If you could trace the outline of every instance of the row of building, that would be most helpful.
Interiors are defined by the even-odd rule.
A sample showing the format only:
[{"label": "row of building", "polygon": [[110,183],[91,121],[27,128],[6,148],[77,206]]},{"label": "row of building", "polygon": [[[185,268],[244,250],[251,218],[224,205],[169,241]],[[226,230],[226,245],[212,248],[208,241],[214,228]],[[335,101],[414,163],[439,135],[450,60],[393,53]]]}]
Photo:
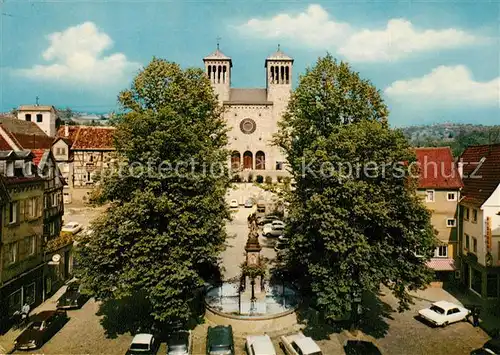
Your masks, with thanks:
[{"label": "row of building", "polygon": [[432,213],[432,223],[437,232],[440,245],[436,248],[434,256],[428,266],[435,270],[438,282],[452,282],[453,279],[483,299],[500,298],[500,144],[469,146],[458,159],[454,159],[450,148],[417,148],[416,153],[420,168],[420,176],[418,189],[426,206]]},{"label": "row of building", "polygon": [[72,201],[73,195],[81,201],[91,190],[96,172],[106,165],[108,154],[113,151],[112,136],[113,129],[105,127],[65,126],[57,127],[58,121],[56,110],[51,106],[21,106],[14,115],[0,115],[0,333],[6,331],[14,320],[14,314],[25,304],[35,307],[53,294],[66,281],[72,276],[73,254],[73,239],[71,234],[60,233],[63,224],[64,204]]}]

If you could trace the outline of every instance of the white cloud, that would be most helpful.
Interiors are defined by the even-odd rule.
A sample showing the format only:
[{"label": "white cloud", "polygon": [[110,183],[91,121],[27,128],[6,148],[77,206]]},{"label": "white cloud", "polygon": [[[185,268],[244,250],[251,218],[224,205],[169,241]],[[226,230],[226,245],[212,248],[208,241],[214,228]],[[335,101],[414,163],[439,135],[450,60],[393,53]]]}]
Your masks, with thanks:
[{"label": "white cloud", "polygon": [[17,74],[30,78],[62,83],[98,86],[111,86],[125,83],[140,66],[139,63],[130,62],[123,53],[115,53],[104,57],[102,53],[112,47],[113,41],[107,34],[100,31],[94,23],[86,22],[60,32],[56,32],[47,36],[50,46],[42,53],[43,59],[52,63],[35,65],[30,68],[16,70]]},{"label": "white cloud", "polygon": [[397,81],[393,83],[385,90],[385,94],[390,98],[399,101],[420,104],[423,102],[442,105],[446,104],[463,105],[494,105],[498,106],[500,103],[500,76],[490,81],[482,82],[475,81],[467,67],[460,65],[456,66],[440,66],[434,69],[423,77]]},{"label": "white cloud", "polygon": [[427,29],[417,29],[408,21],[404,19],[390,19],[384,29],[357,29],[347,23],[339,22],[331,18],[327,11],[319,5],[311,5],[303,12],[294,15],[283,13],[270,18],[262,19],[255,18],[235,27],[241,34],[261,38],[289,40],[311,48],[334,49],[351,61],[392,61],[400,59],[414,53],[434,50],[455,48],[473,44],[484,43],[488,40],[453,28],[439,30]]}]

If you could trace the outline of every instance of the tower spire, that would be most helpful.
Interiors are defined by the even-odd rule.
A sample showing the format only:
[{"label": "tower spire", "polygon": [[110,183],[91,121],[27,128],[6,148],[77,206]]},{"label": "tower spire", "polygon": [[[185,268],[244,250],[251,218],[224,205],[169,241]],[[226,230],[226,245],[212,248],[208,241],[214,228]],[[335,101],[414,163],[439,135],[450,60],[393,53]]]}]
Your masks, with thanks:
[{"label": "tower spire", "polygon": [[277,47],[278,53],[280,50],[280,45],[279,42]]},{"label": "tower spire", "polygon": [[220,48],[220,40],[223,39],[219,36],[216,38],[217,42],[217,50],[221,49]]}]

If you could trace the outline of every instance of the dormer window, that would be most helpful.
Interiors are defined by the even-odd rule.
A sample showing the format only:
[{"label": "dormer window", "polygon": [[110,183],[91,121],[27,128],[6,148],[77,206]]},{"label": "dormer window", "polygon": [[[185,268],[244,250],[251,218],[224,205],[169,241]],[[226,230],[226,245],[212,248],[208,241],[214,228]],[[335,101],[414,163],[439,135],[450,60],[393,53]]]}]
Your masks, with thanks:
[{"label": "dormer window", "polygon": [[7,161],[6,164],[6,176],[11,177],[15,176],[14,175],[14,165],[15,167],[14,161]]},{"label": "dormer window", "polygon": [[31,121],[31,114],[25,114],[25,120],[27,121]]},{"label": "dormer window", "polygon": [[41,123],[43,120],[43,115],[41,114],[37,114],[36,117],[36,122]]}]

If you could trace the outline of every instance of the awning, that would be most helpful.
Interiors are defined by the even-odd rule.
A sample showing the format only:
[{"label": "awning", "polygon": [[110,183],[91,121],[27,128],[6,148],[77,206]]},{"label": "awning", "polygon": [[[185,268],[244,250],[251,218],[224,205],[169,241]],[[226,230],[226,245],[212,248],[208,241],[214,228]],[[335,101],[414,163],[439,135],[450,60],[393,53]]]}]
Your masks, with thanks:
[{"label": "awning", "polygon": [[432,258],[431,260],[427,262],[427,266],[432,269],[438,271],[452,271],[456,270],[454,259],[444,258]]}]

